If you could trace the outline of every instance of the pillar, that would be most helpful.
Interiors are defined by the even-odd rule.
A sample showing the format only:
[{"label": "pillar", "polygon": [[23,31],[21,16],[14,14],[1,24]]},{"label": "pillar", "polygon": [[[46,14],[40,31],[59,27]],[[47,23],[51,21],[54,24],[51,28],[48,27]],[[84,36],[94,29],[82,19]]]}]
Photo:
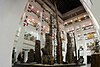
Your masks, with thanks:
[{"label": "pillar", "polygon": [[18,29],[18,25],[20,21],[21,16],[24,10],[24,8],[26,4],[27,0],[0,0],[0,67],[12,67],[12,52],[14,40],[16,31]]}]

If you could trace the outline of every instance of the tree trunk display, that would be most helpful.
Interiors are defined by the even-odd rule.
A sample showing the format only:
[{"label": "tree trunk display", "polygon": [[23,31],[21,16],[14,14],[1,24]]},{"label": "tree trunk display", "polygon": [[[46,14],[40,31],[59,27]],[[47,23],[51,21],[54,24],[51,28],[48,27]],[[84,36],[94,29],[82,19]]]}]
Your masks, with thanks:
[{"label": "tree trunk display", "polygon": [[34,50],[32,49],[31,48],[29,53],[28,51],[28,58],[27,63],[35,62],[34,61]]},{"label": "tree trunk display", "polygon": [[58,33],[57,38],[57,45],[58,43],[57,48],[57,63],[62,64],[63,62],[62,49],[62,44],[61,40],[60,33]]},{"label": "tree trunk display", "polygon": [[50,64],[50,65],[54,64],[54,59],[52,55],[52,47],[53,49],[52,40],[52,15],[50,15],[50,25],[49,23],[50,28],[49,33],[46,33],[45,36],[46,41],[45,42],[45,46],[46,47],[42,48],[43,55],[42,56],[42,63],[45,64]]},{"label": "tree trunk display", "polygon": [[35,62],[40,63],[41,63],[41,59],[40,46],[40,41],[38,40],[36,40],[35,45]]},{"label": "tree trunk display", "polygon": [[54,0],[55,2],[54,1],[55,8],[56,18],[57,30],[57,36],[56,34],[57,40],[57,63],[62,64],[63,62],[62,49],[61,36],[60,32],[59,31],[59,26],[58,22],[59,24],[58,17],[58,13],[56,4],[56,0]]},{"label": "tree trunk display", "polygon": [[24,63],[24,52],[20,52],[17,58],[17,61],[21,63]]},{"label": "tree trunk display", "polygon": [[54,64],[54,59],[52,55],[52,36],[51,38],[50,34],[46,33],[45,38],[46,36],[46,43],[44,48],[42,48],[43,55],[42,56],[42,63],[45,64],[50,64],[50,65]]},{"label": "tree trunk display", "polygon": [[66,59],[68,63],[73,63],[74,61],[74,56],[72,46],[71,38],[69,34],[70,33],[67,33],[67,37],[68,41],[67,46],[67,50]]}]

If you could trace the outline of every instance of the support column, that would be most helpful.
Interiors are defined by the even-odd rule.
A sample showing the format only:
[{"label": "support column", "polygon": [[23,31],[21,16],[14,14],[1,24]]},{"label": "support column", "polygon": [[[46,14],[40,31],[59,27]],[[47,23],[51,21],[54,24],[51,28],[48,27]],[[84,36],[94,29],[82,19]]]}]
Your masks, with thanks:
[{"label": "support column", "polygon": [[83,59],[84,57],[84,62],[82,63],[87,64],[87,47],[85,41],[84,33],[82,29],[82,26],[80,24],[79,26],[82,37],[82,40],[84,53]]},{"label": "support column", "polygon": [[0,58],[0,67],[12,67],[12,53],[14,40],[16,31],[18,29],[18,25],[20,21],[21,16],[24,10],[23,8],[25,7],[27,0],[0,0],[0,10],[1,8],[0,13],[0,55],[1,53]]},{"label": "support column", "polygon": [[61,34],[59,30],[59,26],[58,13],[56,4],[56,0],[54,0],[55,10],[56,14],[56,18],[57,30],[57,35],[56,33],[57,41],[57,63],[62,64],[63,63],[62,50],[61,35]]},{"label": "support column", "polygon": [[[78,40],[78,34],[76,28],[76,26],[79,26],[80,30],[79,33],[80,31],[79,35],[80,33],[82,37],[81,44],[82,42],[83,52],[84,50],[83,54],[84,52],[83,59],[84,57],[84,62],[82,63],[87,64],[87,47],[85,41],[84,33],[80,24],[77,25],[77,24],[72,25],[74,26],[75,34],[76,45],[78,45],[76,46],[77,50],[77,55],[78,57],[78,52],[79,46],[78,46],[80,43]],[[77,61],[79,59],[77,56]]]},{"label": "support column", "polygon": [[76,52],[77,56],[76,54],[76,58],[78,61],[78,56],[77,58],[78,54],[78,46],[77,48],[78,44],[78,36],[76,30],[75,25],[73,25],[74,29],[74,35],[76,44],[75,48],[76,46],[75,50],[76,48]]},{"label": "support column", "polygon": [[21,29],[19,33],[19,35],[16,47],[16,62],[17,60],[18,56],[21,51],[22,53],[22,50],[24,39],[25,27],[23,25],[23,20],[21,20],[21,24],[19,25]]}]

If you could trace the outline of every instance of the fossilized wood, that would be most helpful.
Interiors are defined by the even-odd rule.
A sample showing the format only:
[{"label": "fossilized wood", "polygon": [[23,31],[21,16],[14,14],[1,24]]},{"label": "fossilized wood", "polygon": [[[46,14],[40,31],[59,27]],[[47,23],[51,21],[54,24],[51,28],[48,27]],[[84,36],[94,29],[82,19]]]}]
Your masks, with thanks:
[{"label": "fossilized wood", "polygon": [[41,63],[41,59],[40,46],[40,41],[38,40],[36,40],[35,45],[35,62],[40,63]]},{"label": "fossilized wood", "polygon": [[66,59],[68,63],[73,63],[74,61],[74,57],[72,45],[71,38],[69,34],[70,33],[67,33],[67,37],[68,41],[67,46],[67,50]]}]

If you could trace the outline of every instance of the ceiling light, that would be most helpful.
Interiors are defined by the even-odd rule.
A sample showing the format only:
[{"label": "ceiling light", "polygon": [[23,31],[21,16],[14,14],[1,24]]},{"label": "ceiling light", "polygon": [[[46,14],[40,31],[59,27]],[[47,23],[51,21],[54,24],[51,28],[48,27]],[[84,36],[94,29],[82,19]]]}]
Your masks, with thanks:
[{"label": "ceiling light", "polygon": [[82,26],[85,27],[85,25]]},{"label": "ceiling light", "polygon": [[86,15],[83,16],[86,17]]},{"label": "ceiling light", "polygon": [[39,13],[39,10],[37,10],[37,13]]},{"label": "ceiling light", "polygon": [[49,31],[49,28],[46,30]]},{"label": "ceiling light", "polygon": [[65,22],[66,24],[68,23],[66,22]]},{"label": "ceiling light", "polygon": [[42,27],[45,28],[45,26]]},{"label": "ceiling light", "polygon": [[74,28],[71,29],[74,30]]},{"label": "ceiling light", "polygon": [[73,20],[70,21],[73,22]]},{"label": "ceiling light", "polygon": [[31,20],[34,21],[34,19]]},{"label": "ceiling light", "polygon": [[79,28],[78,26],[77,29]]},{"label": "ceiling light", "polygon": [[89,23],[89,25],[92,25],[92,23]]},{"label": "ceiling light", "polygon": [[48,20],[48,18],[45,19]]},{"label": "ceiling light", "polygon": [[81,21],[80,18],[79,21]]},{"label": "ceiling light", "polygon": [[31,8],[33,9],[35,7],[32,6]]},{"label": "ceiling light", "polygon": [[40,25],[40,23],[37,24]]}]

